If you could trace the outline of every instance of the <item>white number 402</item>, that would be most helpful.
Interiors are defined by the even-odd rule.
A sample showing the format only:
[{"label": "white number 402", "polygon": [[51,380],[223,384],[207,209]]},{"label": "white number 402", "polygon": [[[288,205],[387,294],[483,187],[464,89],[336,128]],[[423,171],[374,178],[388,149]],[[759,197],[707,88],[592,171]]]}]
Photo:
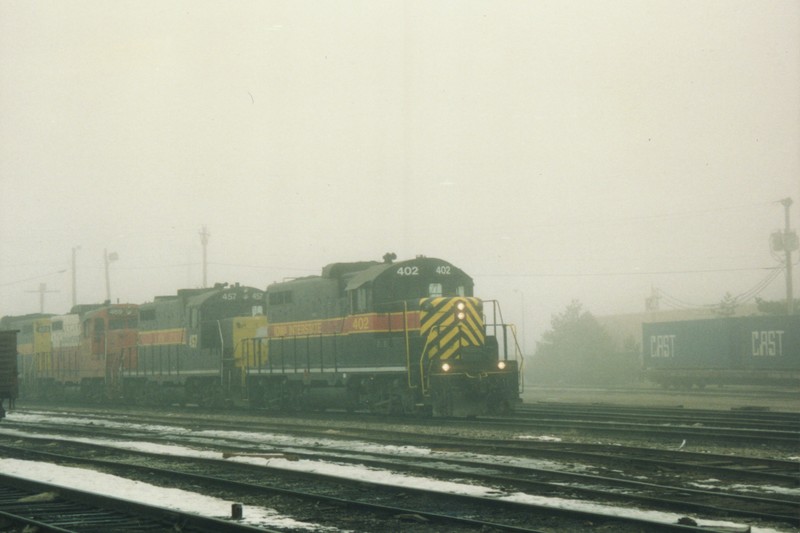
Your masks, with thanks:
[{"label": "white number 402", "polygon": [[450,275],[451,271],[451,266],[441,265],[436,268],[435,272],[438,274],[443,275]]},{"label": "white number 402", "polygon": [[407,266],[403,267],[399,267],[396,273],[400,276],[415,276],[419,275],[419,268],[416,266]]}]

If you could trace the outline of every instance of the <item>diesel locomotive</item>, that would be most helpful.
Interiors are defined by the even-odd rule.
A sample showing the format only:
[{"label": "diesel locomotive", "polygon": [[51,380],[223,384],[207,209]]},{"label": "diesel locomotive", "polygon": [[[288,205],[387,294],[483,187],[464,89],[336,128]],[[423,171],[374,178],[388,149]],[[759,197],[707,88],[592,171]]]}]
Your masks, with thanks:
[{"label": "diesel locomotive", "polygon": [[519,400],[522,358],[512,325],[503,323],[498,303],[475,298],[472,278],[445,260],[421,257],[396,263],[392,253],[383,260],[332,264],[322,268],[322,274],[273,283],[264,290],[237,285],[217,284],[213,288],[185,289],[140,305],[127,304],[76,306],[69,314],[4,317],[0,328],[21,330],[18,345],[23,393],[28,397],[153,405],[193,403],[207,406],[242,405],[260,409],[293,410],[336,408],[396,414],[426,413],[465,416],[511,410]]},{"label": "diesel locomotive", "polygon": [[136,358],[137,306],[132,304],[107,304],[76,306],[68,315],[27,315],[19,317],[4,317],[0,323],[0,330],[18,330],[17,351],[20,385],[20,395],[24,397],[56,400],[73,397],[88,401],[104,401],[113,397],[121,387],[120,374],[121,368]]},{"label": "diesel locomotive", "polygon": [[76,306],[66,315],[37,314],[2,317],[0,329],[20,331],[16,344],[22,397],[32,399],[81,401],[94,403],[113,402],[146,405],[159,405],[173,403],[193,403],[210,406],[222,406],[233,397],[244,397],[241,348],[266,333],[262,290],[236,285],[218,284],[212,288],[179,290],[177,295],[156,297],[153,301],[141,305],[108,303]]},{"label": "diesel locomotive", "polygon": [[[338,407],[384,413],[425,413],[466,416],[510,410],[519,400],[521,356],[511,327],[498,321],[499,308],[496,302],[484,302],[473,296],[473,279],[448,261],[423,257],[394,263],[394,254],[387,254],[382,262],[335,263],[325,267],[321,274],[268,285],[266,295],[267,337],[246,361],[247,385],[250,403],[259,407],[306,408]],[[487,312],[494,318],[488,323]]]},{"label": "diesel locomotive", "polygon": [[264,292],[259,289],[239,285],[217,284],[212,288],[179,290],[176,295],[155,297],[154,301],[139,305],[138,347],[136,360],[122,368],[123,395],[128,403],[144,404],[189,403],[211,406],[219,406],[245,398],[243,366],[244,351],[260,343],[260,338],[266,334],[266,319],[264,315]]}]

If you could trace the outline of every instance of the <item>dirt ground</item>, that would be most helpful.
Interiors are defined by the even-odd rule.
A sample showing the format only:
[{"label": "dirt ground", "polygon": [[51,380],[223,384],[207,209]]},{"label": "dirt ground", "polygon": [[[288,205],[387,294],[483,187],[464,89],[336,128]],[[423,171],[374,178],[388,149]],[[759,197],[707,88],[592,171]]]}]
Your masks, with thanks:
[{"label": "dirt ground", "polygon": [[522,396],[524,403],[548,402],[559,403],[589,403],[619,405],[663,407],[681,407],[689,409],[729,410],[734,409],[757,409],[786,412],[800,412],[800,390],[761,390],[749,388],[709,388],[702,390],[681,391],[656,388],[624,389],[606,389],[539,387],[527,386]]}]

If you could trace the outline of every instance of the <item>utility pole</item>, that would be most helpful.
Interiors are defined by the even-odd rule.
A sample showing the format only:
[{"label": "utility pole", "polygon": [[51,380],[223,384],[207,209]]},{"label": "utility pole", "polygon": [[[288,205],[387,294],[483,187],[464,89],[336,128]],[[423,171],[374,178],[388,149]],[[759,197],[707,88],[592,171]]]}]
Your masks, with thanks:
[{"label": "utility pole", "polygon": [[791,197],[780,200],[785,210],[785,226],[783,234],[783,247],[785,254],[786,276],[786,286],[787,314],[792,315],[794,310],[792,267],[792,251],[798,248],[797,235],[791,230],[790,223],[790,207],[793,203]]},{"label": "utility pole", "polygon": [[208,231],[206,226],[204,225],[200,233],[201,241],[203,248],[203,259],[202,263],[203,273],[203,280],[202,287],[205,288],[207,287],[207,247],[209,240],[210,234]]},{"label": "utility pole", "polygon": [[40,283],[38,290],[25,291],[31,293],[39,293],[40,303],[40,313],[43,315],[44,311],[45,293],[51,293],[57,292],[59,291],[47,290],[47,283]]},{"label": "utility pole", "polygon": [[521,302],[521,325],[522,329],[521,334],[521,347],[523,354],[523,356],[527,355],[526,350],[526,345],[525,338],[526,334],[525,317],[525,294],[523,290],[519,289],[514,289],[514,292],[518,292],[520,294]]},{"label": "utility pole", "polygon": [[110,288],[110,283],[109,266],[110,262],[116,261],[119,257],[117,253],[113,251],[110,255],[105,248],[104,251],[104,263],[105,271],[106,293],[106,299],[109,304],[111,303]]},{"label": "utility pole", "polygon": [[659,311],[660,307],[660,301],[661,297],[659,291],[655,286],[651,286],[651,295],[645,298],[645,307],[646,311],[651,312]]},{"label": "utility pole", "polygon": [[72,286],[72,307],[75,307],[77,303],[77,285],[76,262],[76,256],[77,252],[80,248],[80,246],[72,248],[71,264]]}]

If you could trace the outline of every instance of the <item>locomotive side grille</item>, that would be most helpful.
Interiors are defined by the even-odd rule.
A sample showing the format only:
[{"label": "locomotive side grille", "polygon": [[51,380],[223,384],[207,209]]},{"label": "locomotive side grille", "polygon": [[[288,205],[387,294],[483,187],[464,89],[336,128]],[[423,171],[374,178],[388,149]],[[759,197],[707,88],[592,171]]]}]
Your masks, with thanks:
[{"label": "locomotive side grille", "polygon": [[470,346],[480,347],[484,345],[484,336],[481,303],[477,298],[460,297],[456,298],[446,297],[425,298],[420,301],[420,334],[426,339],[427,353],[430,358],[448,359],[457,354],[460,348]]}]

